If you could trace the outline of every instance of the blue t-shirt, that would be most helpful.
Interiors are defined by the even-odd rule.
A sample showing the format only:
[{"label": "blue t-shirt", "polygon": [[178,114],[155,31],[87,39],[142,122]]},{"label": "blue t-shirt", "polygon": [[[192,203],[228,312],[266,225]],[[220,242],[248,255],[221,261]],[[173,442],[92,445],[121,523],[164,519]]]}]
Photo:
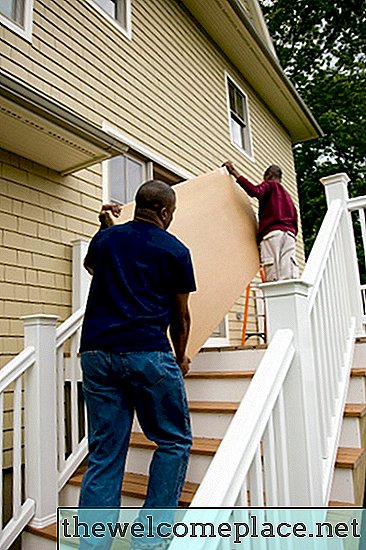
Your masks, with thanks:
[{"label": "blue t-shirt", "polygon": [[167,329],[171,321],[171,315],[175,295],[182,293],[188,293],[196,289],[191,257],[188,248],[175,237],[153,223],[137,221],[133,221],[113,226],[97,233],[90,243],[87,256],[87,263],[94,271],[88,298],[81,336],[80,351],[100,350],[111,351],[167,351],[171,349],[167,335]]}]

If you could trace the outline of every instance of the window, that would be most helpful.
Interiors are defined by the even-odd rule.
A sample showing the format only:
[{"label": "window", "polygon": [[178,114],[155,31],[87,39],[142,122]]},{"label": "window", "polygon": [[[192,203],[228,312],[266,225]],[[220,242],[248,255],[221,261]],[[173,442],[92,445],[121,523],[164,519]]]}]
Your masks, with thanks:
[{"label": "window", "polygon": [[93,3],[100,8],[100,11],[105,15],[109,16],[113,20],[125,31],[129,34],[130,32],[130,26],[131,0],[92,0]]},{"label": "window", "polygon": [[103,202],[119,202],[124,204],[134,200],[137,191],[141,184],[150,179],[158,179],[170,185],[174,185],[182,181],[182,178],[178,176],[173,172],[147,159],[144,156],[137,153],[129,154],[118,156],[106,161],[106,170],[105,174],[107,182],[103,198]]},{"label": "window", "polygon": [[251,155],[251,146],[247,97],[245,93],[237,87],[230,78],[227,78],[229,105],[230,123],[231,139],[232,143],[249,155]]},{"label": "window", "polygon": [[18,34],[29,40],[31,39],[32,16],[33,0],[0,0],[0,22]]},{"label": "window", "polygon": [[124,204],[133,200],[139,187],[148,177],[147,171],[148,166],[145,161],[137,157],[130,155],[120,155],[122,156],[115,157],[107,161],[108,181],[108,200],[119,202]]}]

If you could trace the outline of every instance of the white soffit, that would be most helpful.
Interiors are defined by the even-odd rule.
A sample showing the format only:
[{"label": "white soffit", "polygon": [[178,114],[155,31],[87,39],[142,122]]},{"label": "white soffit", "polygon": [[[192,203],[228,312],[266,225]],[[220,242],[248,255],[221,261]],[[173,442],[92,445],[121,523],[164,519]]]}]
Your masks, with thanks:
[{"label": "white soffit", "polygon": [[72,133],[41,117],[2,97],[0,101],[0,147],[61,173],[70,173],[74,171],[101,161],[110,157],[110,154],[80,138],[76,138]]},{"label": "white soffit", "polygon": [[7,73],[0,71],[0,147],[4,149],[47,167],[62,174],[68,174],[97,163],[126,151],[127,146],[98,127],[82,118],[64,106],[43,95],[35,89],[20,81]]}]

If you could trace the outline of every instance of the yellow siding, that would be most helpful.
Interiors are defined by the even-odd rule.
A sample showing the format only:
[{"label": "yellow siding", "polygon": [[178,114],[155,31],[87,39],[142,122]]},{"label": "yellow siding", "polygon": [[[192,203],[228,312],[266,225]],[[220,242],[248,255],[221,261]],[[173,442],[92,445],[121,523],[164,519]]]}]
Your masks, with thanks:
[{"label": "yellow siding", "polygon": [[[167,160],[194,174],[211,170],[230,157],[252,181],[259,182],[266,166],[274,161],[284,169],[284,182],[298,203],[290,139],[286,131],[236,71],[213,42],[179,3],[168,0],[133,0],[132,37],[131,41],[87,2],[66,0],[35,0],[32,45],[5,28],[0,28],[2,37],[0,66],[98,125],[105,121]],[[81,236],[90,237],[96,226],[96,214],[101,198],[101,166],[65,178],[5,151],[0,151],[0,318],[2,333],[7,336],[1,343],[1,366],[22,348],[22,323],[18,320],[19,316],[37,312],[56,313],[63,319],[70,313],[71,293],[71,240]],[[225,71],[239,83],[248,96],[254,157],[253,162],[230,144],[226,92]],[[239,323],[233,314],[230,319],[233,344],[238,344]],[[302,243],[299,238],[299,261],[303,261]],[[241,307],[239,301],[234,310]]]}]

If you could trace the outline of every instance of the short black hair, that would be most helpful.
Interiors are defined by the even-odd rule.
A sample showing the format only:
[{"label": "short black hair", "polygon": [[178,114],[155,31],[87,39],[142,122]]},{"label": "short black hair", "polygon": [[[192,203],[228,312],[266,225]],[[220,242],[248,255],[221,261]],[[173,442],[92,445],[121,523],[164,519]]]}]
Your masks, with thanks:
[{"label": "short black hair", "polygon": [[141,185],[137,192],[135,199],[136,209],[145,209],[152,210],[156,212],[164,208],[171,208],[175,203],[175,191],[166,183],[160,180],[154,179],[155,180],[150,180]]},{"label": "short black hair", "polygon": [[267,176],[272,176],[279,180],[281,180],[282,176],[282,171],[280,167],[276,165],[270,165],[265,171],[264,175],[265,179]]}]

